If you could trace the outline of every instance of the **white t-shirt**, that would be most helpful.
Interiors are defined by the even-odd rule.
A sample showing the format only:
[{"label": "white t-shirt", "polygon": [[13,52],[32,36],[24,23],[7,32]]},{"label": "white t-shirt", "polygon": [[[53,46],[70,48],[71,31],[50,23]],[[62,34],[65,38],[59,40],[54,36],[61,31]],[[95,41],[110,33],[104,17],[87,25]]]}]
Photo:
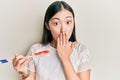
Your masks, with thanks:
[{"label": "white t-shirt", "polygon": [[[62,66],[62,65],[59,59],[56,49],[51,46],[50,43],[46,45],[43,46],[42,44],[38,43],[36,44],[34,44],[30,49],[28,53],[28,55],[34,55],[35,51],[36,52],[42,51],[48,49],[46,50],[50,50],[50,54],[48,55],[42,55],[37,57],[33,57],[31,61],[29,62],[28,69],[33,72],[36,72],[36,80],[66,80]],[[71,61],[75,71],[77,72],[75,73],[79,73],[83,71],[87,70],[91,68],[90,65],[89,55],[89,51],[87,47],[81,44],[77,43],[70,57]]]}]

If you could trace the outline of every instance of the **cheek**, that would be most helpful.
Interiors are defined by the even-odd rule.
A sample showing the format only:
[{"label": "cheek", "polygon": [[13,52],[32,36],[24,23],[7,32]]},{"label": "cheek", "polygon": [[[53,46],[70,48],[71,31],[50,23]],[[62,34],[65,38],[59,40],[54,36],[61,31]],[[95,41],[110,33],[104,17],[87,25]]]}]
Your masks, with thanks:
[{"label": "cheek", "polygon": [[71,37],[72,31],[69,31],[67,34],[67,38],[69,39]]},{"label": "cheek", "polygon": [[66,26],[66,30],[67,32],[71,32],[73,30],[74,26],[74,24],[70,24],[72,25]]},{"label": "cheek", "polygon": [[73,30],[73,27],[67,27],[66,30],[67,30],[66,33],[68,37],[69,39],[71,35]]},{"label": "cheek", "polygon": [[60,33],[60,31],[56,30],[53,31],[52,29],[51,33],[53,37],[54,40],[58,40],[57,39]]},{"label": "cheek", "polygon": [[70,26],[66,27],[67,32],[68,31],[72,30],[72,27],[68,27]]}]

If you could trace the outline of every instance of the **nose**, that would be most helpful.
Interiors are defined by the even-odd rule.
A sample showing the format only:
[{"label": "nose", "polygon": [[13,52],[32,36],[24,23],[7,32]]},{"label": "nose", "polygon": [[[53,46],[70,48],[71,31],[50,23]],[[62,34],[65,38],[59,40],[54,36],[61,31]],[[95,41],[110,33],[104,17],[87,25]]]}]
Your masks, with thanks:
[{"label": "nose", "polygon": [[64,24],[61,25],[61,30],[60,31],[61,33],[65,33],[66,32],[66,28]]},{"label": "nose", "polygon": [[63,26],[60,31],[62,33],[64,33],[65,29],[64,31]]}]

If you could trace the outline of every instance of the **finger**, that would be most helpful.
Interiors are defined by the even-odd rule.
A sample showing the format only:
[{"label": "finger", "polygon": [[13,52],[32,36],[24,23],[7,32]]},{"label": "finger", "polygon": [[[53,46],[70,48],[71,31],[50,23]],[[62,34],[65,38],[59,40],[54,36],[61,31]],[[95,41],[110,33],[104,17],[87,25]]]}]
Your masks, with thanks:
[{"label": "finger", "polygon": [[24,57],[24,58],[19,60],[15,66],[16,71],[21,71],[21,69],[25,68],[23,69],[27,68],[27,66],[32,57],[26,56],[28,57]]},{"label": "finger", "polygon": [[15,55],[12,61],[13,67],[15,64],[15,58],[16,60]]},{"label": "finger", "polygon": [[20,58],[17,62],[17,66],[21,65],[27,60],[24,58]]},{"label": "finger", "polygon": [[57,46],[59,46],[60,42],[60,38],[58,36],[57,41]]},{"label": "finger", "polygon": [[65,33],[62,34],[62,39],[64,40],[62,40],[64,47],[66,43],[65,34]]},{"label": "finger", "polygon": [[17,54],[15,54],[15,56],[13,60],[13,66],[15,66],[18,60],[24,56]]},{"label": "finger", "polygon": [[18,59],[23,58],[25,57],[19,54],[16,54],[15,57],[16,60],[20,60]]},{"label": "finger", "polygon": [[18,64],[22,65],[24,62],[30,61],[32,57],[30,56],[25,56],[27,57],[23,57],[18,60]]},{"label": "finger", "polygon": [[60,47],[62,44],[62,33],[60,33]]},{"label": "finger", "polygon": [[25,57],[21,55],[17,54],[15,56],[14,62],[14,66],[18,66],[17,65],[22,63],[22,59],[26,58]]},{"label": "finger", "polygon": [[25,58],[21,58],[19,59],[15,62],[14,66],[17,67],[21,66],[22,64],[25,60]]},{"label": "finger", "polygon": [[68,44],[69,44],[66,32],[65,34],[65,43]]},{"label": "finger", "polygon": [[31,59],[31,57],[27,57],[25,61],[23,62],[21,66],[27,66]]}]

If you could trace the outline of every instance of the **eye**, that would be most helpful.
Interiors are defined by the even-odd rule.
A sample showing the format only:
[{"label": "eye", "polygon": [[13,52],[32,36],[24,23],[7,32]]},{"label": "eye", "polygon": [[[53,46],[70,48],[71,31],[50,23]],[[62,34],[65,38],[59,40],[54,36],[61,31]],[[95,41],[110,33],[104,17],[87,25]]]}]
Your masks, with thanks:
[{"label": "eye", "polygon": [[56,22],[53,23],[55,27],[56,26],[59,24]]},{"label": "eye", "polygon": [[66,24],[71,24],[71,21],[67,21]]},{"label": "eye", "polygon": [[60,26],[62,24],[59,22],[53,22],[53,24],[51,25],[56,26]]}]

